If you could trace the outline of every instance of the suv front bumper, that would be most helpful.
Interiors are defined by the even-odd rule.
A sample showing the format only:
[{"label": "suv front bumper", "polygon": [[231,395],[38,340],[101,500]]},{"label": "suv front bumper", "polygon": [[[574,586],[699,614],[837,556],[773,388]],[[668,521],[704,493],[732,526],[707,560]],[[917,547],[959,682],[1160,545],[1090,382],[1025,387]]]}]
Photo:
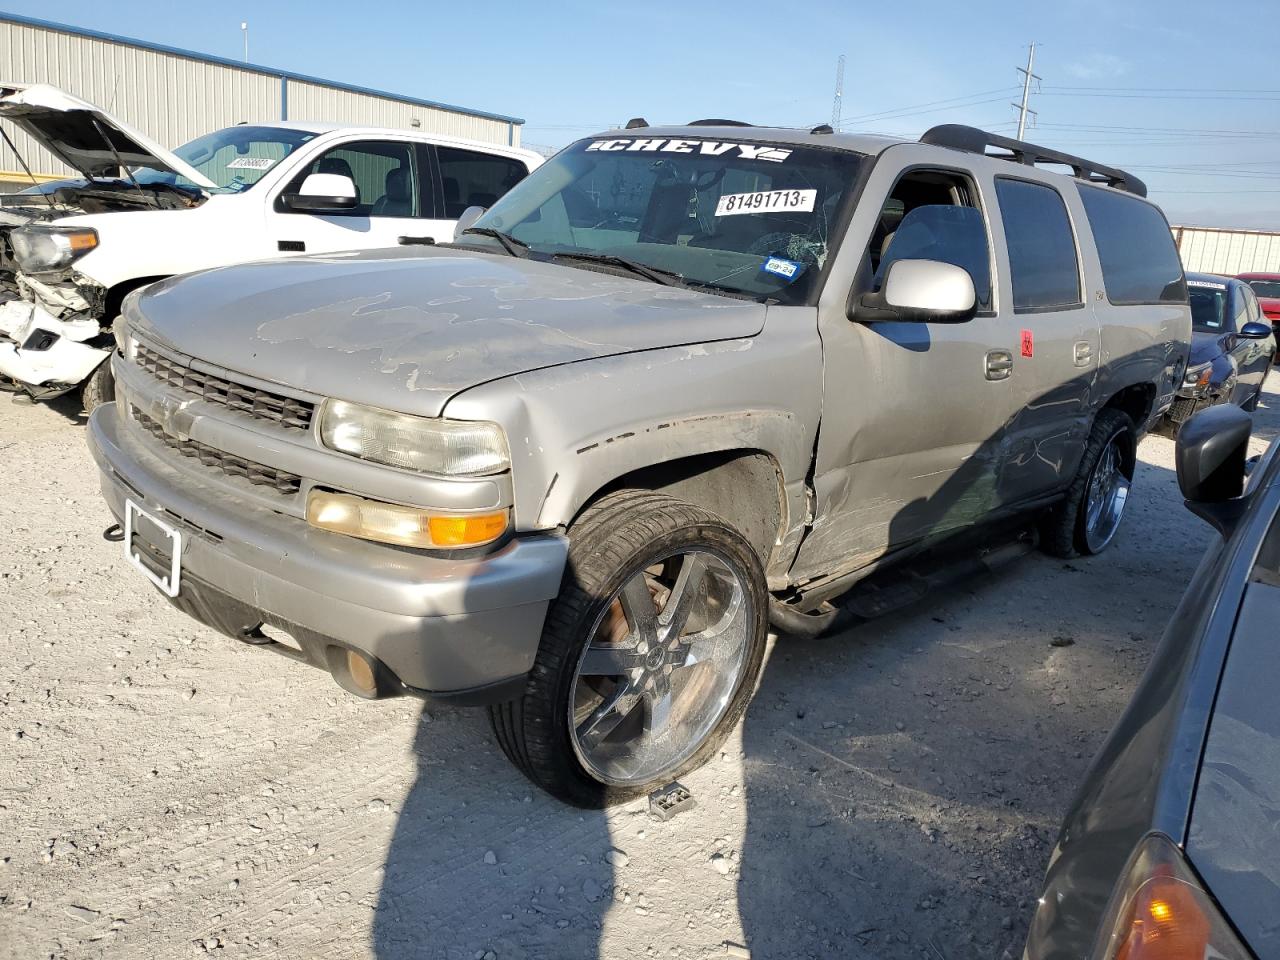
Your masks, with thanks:
[{"label": "suv front bumper", "polygon": [[460,703],[495,702],[518,695],[536,654],[548,604],[559,592],[568,542],[556,533],[520,536],[482,558],[454,559],[373,543],[311,528],[305,522],[229,496],[224,490],[201,484],[166,463],[123,428],[114,402],[97,408],[89,422],[89,447],[100,469],[103,495],[116,519],[122,519],[126,497],[182,529],[182,590],[173,603],[197,619],[239,639],[251,639],[254,629],[263,623],[284,630],[301,646],[303,659],[332,670],[336,651],[354,650],[373,660],[388,684],[426,697]]}]

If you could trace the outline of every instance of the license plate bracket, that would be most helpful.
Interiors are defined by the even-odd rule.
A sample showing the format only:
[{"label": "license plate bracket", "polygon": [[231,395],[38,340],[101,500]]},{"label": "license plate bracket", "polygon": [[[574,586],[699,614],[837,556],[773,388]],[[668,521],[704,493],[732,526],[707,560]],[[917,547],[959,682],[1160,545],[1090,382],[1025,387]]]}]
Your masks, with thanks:
[{"label": "license plate bracket", "polygon": [[[162,520],[132,500],[126,498],[124,502],[123,535],[124,550],[127,561],[170,598],[178,597],[181,586],[181,560],[183,541],[183,533],[175,526]],[[154,571],[143,558],[134,541],[135,535],[154,547],[161,558],[168,553],[168,573]],[[139,530],[140,524],[147,529],[145,533]]]}]

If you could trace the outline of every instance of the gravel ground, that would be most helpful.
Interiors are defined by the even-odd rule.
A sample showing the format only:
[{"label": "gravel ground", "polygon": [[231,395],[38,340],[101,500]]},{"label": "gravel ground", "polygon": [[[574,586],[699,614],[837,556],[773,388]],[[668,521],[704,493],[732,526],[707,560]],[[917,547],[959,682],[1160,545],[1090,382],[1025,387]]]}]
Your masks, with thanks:
[{"label": "gravel ground", "polygon": [[[126,566],[100,532],[110,521],[72,404],[20,408],[0,400],[0,445],[5,481],[0,517],[9,545],[0,560],[0,730],[0,958],[240,956],[320,958],[723,957],[834,957],[957,959],[1019,956],[1057,824],[1090,759],[1128,698],[1211,533],[1180,507],[1169,439],[1144,439],[1130,511],[1115,547],[1101,558],[1066,563],[1037,554],[838,637],[776,644],[755,702],[718,759],[686,779],[699,805],[665,824],[649,820],[641,803],[592,814],[568,809],[531,788],[499,755],[482,712],[424,710],[416,701],[359,702],[319,672],[238,644],[183,618]],[[1280,380],[1274,377],[1258,418],[1257,453],[1280,426]]]}]

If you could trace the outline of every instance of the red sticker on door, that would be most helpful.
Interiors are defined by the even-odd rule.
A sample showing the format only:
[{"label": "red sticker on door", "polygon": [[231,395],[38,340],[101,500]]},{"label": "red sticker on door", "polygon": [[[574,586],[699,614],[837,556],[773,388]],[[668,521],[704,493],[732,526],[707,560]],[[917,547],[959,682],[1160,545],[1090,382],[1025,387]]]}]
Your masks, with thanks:
[{"label": "red sticker on door", "polygon": [[1032,330],[1024,329],[1021,332],[1021,355],[1028,358],[1034,356],[1034,343]]}]

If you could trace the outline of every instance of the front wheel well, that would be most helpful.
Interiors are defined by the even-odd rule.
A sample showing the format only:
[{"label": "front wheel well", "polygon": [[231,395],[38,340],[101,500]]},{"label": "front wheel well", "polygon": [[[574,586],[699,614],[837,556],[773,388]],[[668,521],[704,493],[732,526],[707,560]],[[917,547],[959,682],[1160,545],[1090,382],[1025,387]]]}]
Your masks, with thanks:
[{"label": "front wheel well", "polygon": [[665,493],[696,505],[719,516],[740,532],[755,549],[762,565],[767,568],[784,519],[784,491],[781,472],[775,458],[759,450],[731,450],[688,456],[643,467],[616,478],[597,491],[583,504],[579,514],[601,498],[619,490],[636,489]]},{"label": "front wheel well", "polygon": [[102,320],[103,324],[111,324],[119,314],[125,297],[141,287],[166,279],[167,275],[134,278],[122,281],[108,289],[105,296]]}]

